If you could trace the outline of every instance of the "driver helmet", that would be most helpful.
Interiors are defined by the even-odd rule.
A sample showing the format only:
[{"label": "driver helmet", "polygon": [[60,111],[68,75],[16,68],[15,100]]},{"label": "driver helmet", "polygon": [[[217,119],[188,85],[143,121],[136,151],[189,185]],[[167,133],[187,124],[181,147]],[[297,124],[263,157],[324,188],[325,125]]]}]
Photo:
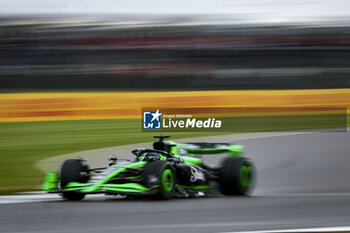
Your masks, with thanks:
[{"label": "driver helmet", "polygon": [[160,158],[159,154],[156,152],[146,152],[142,154],[139,158],[139,159],[148,161],[159,160]]}]

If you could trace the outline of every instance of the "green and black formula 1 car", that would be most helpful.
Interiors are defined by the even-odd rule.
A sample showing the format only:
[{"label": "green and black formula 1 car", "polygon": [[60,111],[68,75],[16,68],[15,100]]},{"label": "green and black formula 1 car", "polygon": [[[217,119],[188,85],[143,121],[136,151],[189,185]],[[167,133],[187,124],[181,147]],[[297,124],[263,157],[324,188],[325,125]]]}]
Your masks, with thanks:
[{"label": "green and black formula 1 car", "polygon": [[[64,161],[61,166],[58,173],[47,173],[44,178],[43,189],[49,193],[60,193],[65,200],[80,200],[84,198],[86,194],[94,194],[99,193],[130,196],[142,195],[160,199],[169,199],[176,196],[179,197],[218,195],[222,194],[227,195],[247,195],[253,186],[255,171],[252,162],[248,159],[240,156],[243,154],[243,146],[224,143],[189,143],[181,144],[170,141],[162,140],[170,136],[154,136],[158,141],[153,143],[153,149],[147,149],[141,148],[131,151],[136,157],[134,161],[119,161],[116,157],[112,158],[108,167],[98,168],[89,168],[87,161],[81,158],[77,159],[69,159]],[[229,156],[224,158],[220,166],[215,168],[204,163],[203,159],[199,158],[198,155],[205,154],[217,154],[219,153],[225,153]]]}]

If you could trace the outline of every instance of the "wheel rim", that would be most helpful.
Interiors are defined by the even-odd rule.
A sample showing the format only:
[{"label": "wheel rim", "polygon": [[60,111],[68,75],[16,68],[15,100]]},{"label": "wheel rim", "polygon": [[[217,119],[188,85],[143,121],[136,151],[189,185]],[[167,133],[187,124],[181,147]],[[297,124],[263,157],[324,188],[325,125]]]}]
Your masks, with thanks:
[{"label": "wheel rim", "polygon": [[173,173],[171,169],[168,169],[164,170],[164,171],[162,175],[162,184],[164,191],[169,192],[172,190],[174,181],[174,177]]},{"label": "wheel rim", "polygon": [[251,187],[252,173],[252,167],[248,164],[244,164],[246,165],[241,166],[240,173],[240,180],[241,186],[245,188],[249,188]]}]

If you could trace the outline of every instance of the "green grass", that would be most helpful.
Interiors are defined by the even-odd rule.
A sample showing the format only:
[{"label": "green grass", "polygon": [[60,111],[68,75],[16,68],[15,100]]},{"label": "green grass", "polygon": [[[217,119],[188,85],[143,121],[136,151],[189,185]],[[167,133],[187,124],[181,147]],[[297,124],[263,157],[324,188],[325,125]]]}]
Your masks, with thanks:
[{"label": "green grass", "polygon": [[[46,158],[62,154],[92,149],[152,141],[152,135],[159,133],[159,131],[149,133],[141,132],[140,127],[140,120],[91,120],[87,121],[63,121],[41,122],[0,123],[0,194],[12,193],[14,192],[34,190],[38,188],[41,183],[43,175],[35,166],[35,163]],[[289,130],[293,129],[288,122],[292,119],[298,127],[295,129],[305,129],[305,126],[310,124],[314,126],[314,120],[301,117],[279,117],[267,118],[252,117],[248,118],[235,119],[232,132],[180,132],[162,133],[171,135],[173,139],[189,137],[216,135],[235,132],[269,131],[284,130]],[[348,116],[348,126],[350,121]],[[245,124],[247,128],[243,127]]]},{"label": "green grass", "polygon": [[[169,128],[173,132],[214,132],[238,133],[261,132],[289,131],[320,129],[340,129],[346,127],[346,112],[336,114],[326,114],[302,115],[270,116],[233,117],[221,118],[223,127],[221,128]],[[156,132],[169,131],[169,129],[161,128],[163,129],[154,129],[151,131]],[[209,118],[199,118],[203,121],[207,120]],[[180,119],[185,122],[186,122],[186,119]],[[169,122],[165,124],[169,127]]]}]

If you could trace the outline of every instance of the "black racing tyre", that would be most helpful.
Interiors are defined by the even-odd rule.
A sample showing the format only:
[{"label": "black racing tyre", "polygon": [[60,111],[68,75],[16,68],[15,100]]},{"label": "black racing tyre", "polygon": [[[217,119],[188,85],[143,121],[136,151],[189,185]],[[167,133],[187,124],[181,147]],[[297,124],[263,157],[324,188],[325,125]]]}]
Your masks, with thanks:
[{"label": "black racing tyre", "polygon": [[[79,159],[68,159],[63,162],[60,169],[59,174],[59,184],[62,190],[69,182],[79,182],[83,183],[87,182],[89,178],[88,167],[85,160]],[[82,193],[72,192],[63,192],[62,195],[63,199],[68,200],[82,200],[85,196],[86,195]]]},{"label": "black racing tyre", "polygon": [[255,177],[255,171],[254,167],[252,163],[249,159],[241,157],[231,157],[224,159],[221,168],[219,168],[219,182],[221,193],[225,195],[246,195],[250,192],[254,185]]},{"label": "black racing tyre", "polygon": [[162,199],[169,200],[174,196],[176,187],[176,179],[175,172],[173,168],[168,161],[161,160],[149,162],[146,166],[143,174],[145,186],[149,188],[156,186],[154,185],[159,185],[159,191],[152,195],[151,196],[152,199]]}]

